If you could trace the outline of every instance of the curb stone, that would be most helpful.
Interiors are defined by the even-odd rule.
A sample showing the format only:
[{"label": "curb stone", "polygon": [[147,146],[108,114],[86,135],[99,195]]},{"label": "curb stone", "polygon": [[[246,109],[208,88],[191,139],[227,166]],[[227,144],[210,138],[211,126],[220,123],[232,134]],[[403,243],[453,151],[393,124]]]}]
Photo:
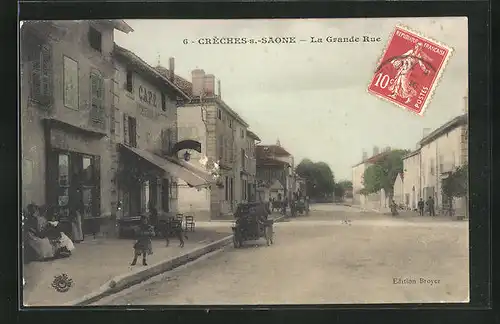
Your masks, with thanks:
[{"label": "curb stone", "polygon": [[65,306],[84,306],[89,305],[103,298],[116,293],[144,281],[160,274],[166,272],[195,260],[204,255],[219,249],[231,243],[233,235],[230,235],[222,239],[202,247],[193,250],[184,254],[158,263],[148,268],[135,271],[129,274],[117,276],[103,285],[96,291],[64,305]]}]

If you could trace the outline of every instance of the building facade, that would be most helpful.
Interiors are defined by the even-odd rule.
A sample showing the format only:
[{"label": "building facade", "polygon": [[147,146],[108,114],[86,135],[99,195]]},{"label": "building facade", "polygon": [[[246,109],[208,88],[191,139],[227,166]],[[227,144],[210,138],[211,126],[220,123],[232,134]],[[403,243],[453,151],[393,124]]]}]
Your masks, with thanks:
[{"label": "building facade", "polygon": [[143,61],[133,53],[115,44],[115,72],[114,81],[117,89],[114,110],[115,117],[114,140],[116,147],[114,158],[114,166],[117,171],[118,199],[120,206],[119,218],[132,217],[149,212],[154,207],[161,215],[177,213],[178,183],[182,181],[194,187],[209,186],[209,174],[200,169],[189,168],[184,161],[178,158],[176,148],[179,143],[177,136],[177,104],[179,100],[190,100],[189,96],[176,86],[174,82]]},{"label": "building facade", "polygon": [[391,151],[391,147],[387,147],[380,153],[379,147],[375,146],[373,150],[373,156],[366,158],[366,154],[363,155],[363,161],[357,164],[352,167],[353,199],[353,204],[360,206],[366,209],[371,209],[380,210],[388,208],[387,196],[384,189],[382,189],[378,192],[365,195],[360,192],[364,187],[364,173],[367,168],[385,156]]},{"label": "building facade", "polygon": [[[189,136],[198,140],[201,145],[201,153],[195,153],[192,157],[193,163],[210,166],[216,164],[219,169],[221,184],[208,189],[198,190],[185,186],[179,186],[179,210],[196,213],[197,217],[213,219],[230,216],[240,202],[248,200],[250,194],[249,188],[252,184],[252,163],[248,157],[249,139],[247,138],[248,124],[230,107],[221,99],[220,84],[216,95],[215,92],[215,77],[199,69],[192,71],[192,82],[175,75],[175,83],[187,92],[191,98],[190,102],[178,108],[179,141]],[[156,68],[163,74],[169,74],[171,70],[161,67]],[[254,141],[253,137],[250,141]]]},{"label": "building facade", "polygon": [[[450,203],[442,193],[442,180],[452,171],[457,167],[467,164],[468,146],[467,128],[468,126],[467,113],[451,120],[432,132],[419,142],[420,148],[420,172],[421,194],[425,201],[429,196],[434,198],[437,209],[446,208]],[[458,199],[454,204],[456,211],[463,214],[467,210],[465,198]]]},{"label": "building facade", "polygon": [[282,147],[279,142],[275,145],[259,145],[256,147],[257,169],[256,176],[260,186],[264,188],[277,189],[279,186],[276,182],[277,180],[283,188],[283,199],[286,197],[291,200],[296,189],[296,184],[293,169],[294,171],[294,159],[292,155]]},{"label": "building facade", "polygon": [[133,30],[121,20],[103,20],[99,21],[59,21],[25,22],[21,30],[21,97],[20,102],[21,120],[23,208],[29,203],[58,207],[61,219],[68,217],[71,207],[80,208],[83,214],[83,233],[95,233],[100,225],[114,214],[112,203],[115,187],[113,183],[112,158],[113,145],[110,134],[114,123],[112,111],[114,87],[112,80],[114,73],[113,53],[115,29],[127,33]]},{"label": "building facade", "polygon": [[161,212],[176,212],[176,178],[182,178],[196,186],[207,184],[206,174],[189,170],[170,152],[176,141],[176,102],[179,97],[189,98],[186,94],[131,52],[114,45],[114,29],[127,33],[133,30],[121,20],[101,20],[97,21],[58,21],[27,23],[22,26],[22,48],[21,113],[23,170],[23,206],[32,203],[56,207],[60,222],[68,222],[70,213],[77,211],[81,212],[84,234],[116,234],[116,218],[137,217],[155,207]]}]

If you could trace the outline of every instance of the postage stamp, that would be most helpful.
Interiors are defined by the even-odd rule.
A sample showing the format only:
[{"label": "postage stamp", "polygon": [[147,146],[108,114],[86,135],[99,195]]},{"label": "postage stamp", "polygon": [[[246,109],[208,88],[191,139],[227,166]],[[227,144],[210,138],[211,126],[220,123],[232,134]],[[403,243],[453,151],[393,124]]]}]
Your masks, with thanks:
[{"label": "postage stamp", "polygon": [[453,49],[441,43],[418,34],[402,26],[397,26],[388,42],[386,49],[376,69],[368,89],[369,93],[386,100],[422,116],[431,99],[434,90],[448,61]]}]

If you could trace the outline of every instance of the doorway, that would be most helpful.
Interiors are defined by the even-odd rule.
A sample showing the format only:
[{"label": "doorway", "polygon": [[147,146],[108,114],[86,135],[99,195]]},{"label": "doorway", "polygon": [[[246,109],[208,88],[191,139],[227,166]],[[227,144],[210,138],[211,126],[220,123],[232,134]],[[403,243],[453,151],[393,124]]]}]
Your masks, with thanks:
[{"label": "doorway", "polygon": [[49,175],[56,175],[49,183],[48,189],[49,205],[57,207],[59,220],[62,222],[69,222],[70,214],[74,212],[79,211],[82,217],[82,225],[84,234],[93,234],[97,232],[95,225],[100,215],[100,157],[96,156],[69,151],[54,150],[51,154],[49,161],[48,170]]}]

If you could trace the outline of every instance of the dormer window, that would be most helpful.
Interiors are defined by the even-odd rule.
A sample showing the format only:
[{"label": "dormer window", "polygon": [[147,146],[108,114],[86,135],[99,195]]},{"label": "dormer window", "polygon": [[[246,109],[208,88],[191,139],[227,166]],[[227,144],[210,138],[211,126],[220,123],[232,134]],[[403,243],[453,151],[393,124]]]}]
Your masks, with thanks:
[{"label": "dormer window", "polygon": [[88,37],[90,46],[94,49],[99,52],[102,52],[102,36],[101,32],[94,28],[95,27],[90,26],[89,28]]}]

